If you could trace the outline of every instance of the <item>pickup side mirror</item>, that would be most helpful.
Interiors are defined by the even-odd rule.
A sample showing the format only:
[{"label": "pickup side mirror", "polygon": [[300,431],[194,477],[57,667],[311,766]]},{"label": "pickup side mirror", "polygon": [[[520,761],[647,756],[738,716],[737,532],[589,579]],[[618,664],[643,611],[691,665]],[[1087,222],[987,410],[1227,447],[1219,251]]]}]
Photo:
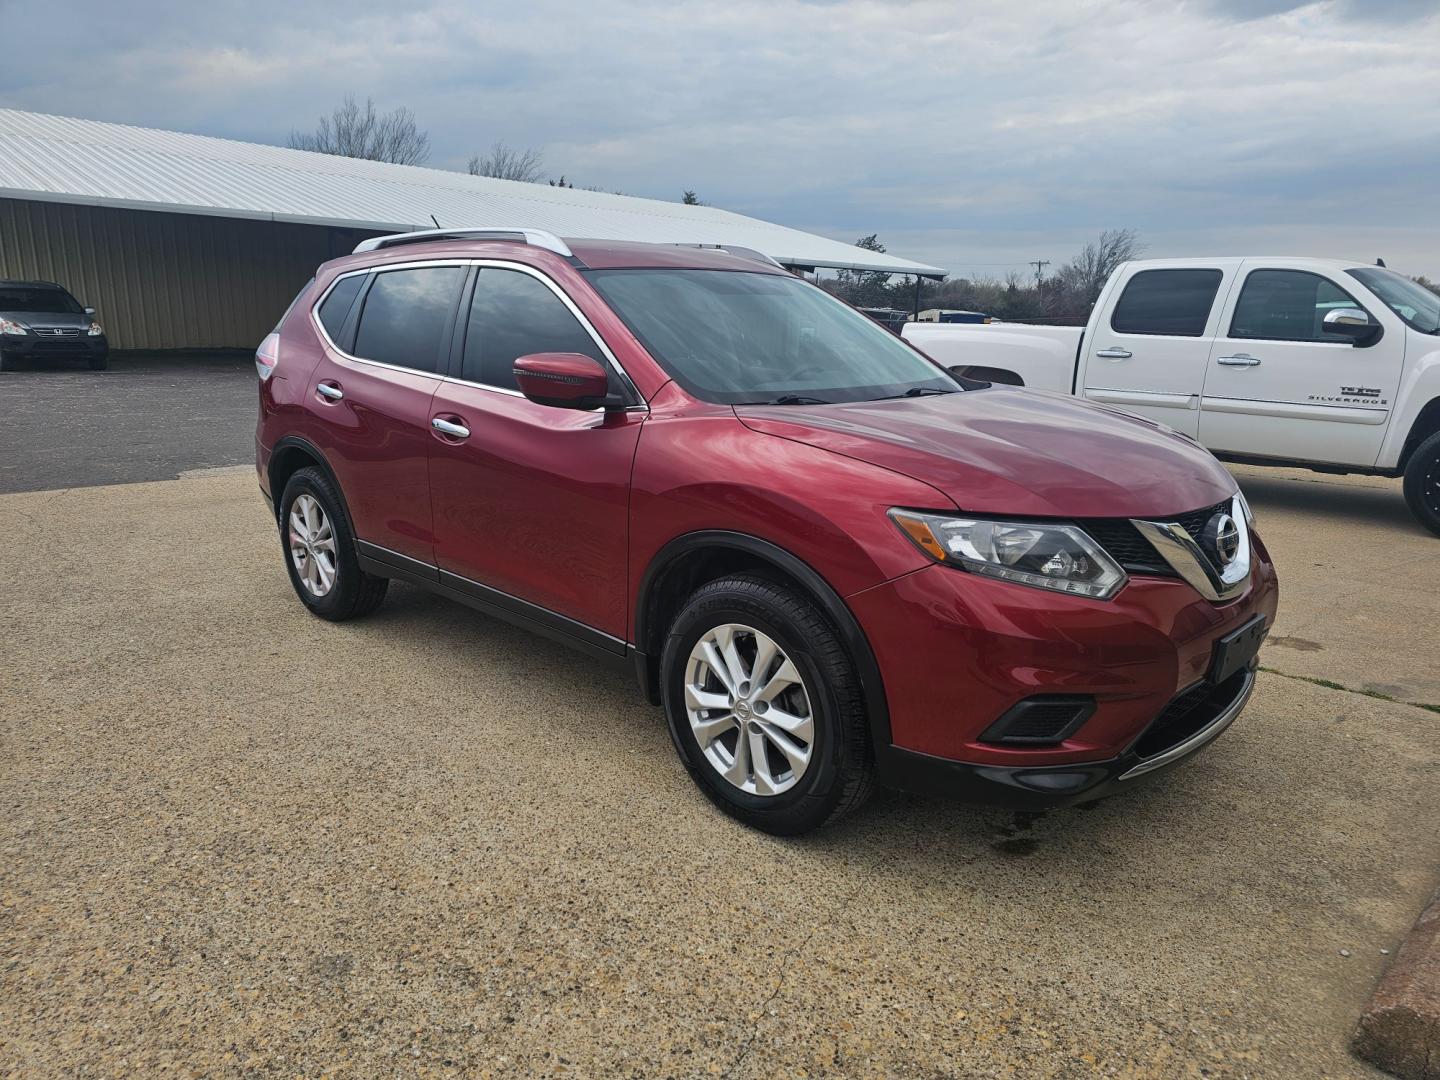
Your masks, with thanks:
[{"label": "pickup side mirror", "polygon": [[580,353],[533,353],[517,358],[513,365],[513,372],[520,390],[527,399],[538,404],[567,409],[592,410],[607,404],[609,378],[607,369],[593,358]]},{"label": "pickup side mirror", "polygon": [[1364,347],[1375,343],[1383,333],[1383,329],[1378,323],[1372,322],[1367,312],[1358,308],[1336,308],[1325,313],[1322,320],[1322,329],[1326,333],[1349,337],[1355,347]]}]

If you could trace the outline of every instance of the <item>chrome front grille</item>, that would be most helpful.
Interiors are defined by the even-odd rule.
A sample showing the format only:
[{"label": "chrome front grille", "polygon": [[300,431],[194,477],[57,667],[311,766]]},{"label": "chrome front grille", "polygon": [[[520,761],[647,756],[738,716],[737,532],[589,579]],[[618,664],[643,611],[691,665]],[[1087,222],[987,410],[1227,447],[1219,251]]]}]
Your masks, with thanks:
[{"label": "chrome front grille", "polygon": [[[1248,527],[1238,496],[1208,507],[1160,519],[1083,519],[1080,524],[1127,572],[1158,576],[1181,577],[1208,598],[1217,601],[1231,598],[1241,590],[1249,572],[1250,550]],[[1219,515],[1229,513],[1239,532],[1236,554],[1227,562],[1222,556],[1207,526]]]}]

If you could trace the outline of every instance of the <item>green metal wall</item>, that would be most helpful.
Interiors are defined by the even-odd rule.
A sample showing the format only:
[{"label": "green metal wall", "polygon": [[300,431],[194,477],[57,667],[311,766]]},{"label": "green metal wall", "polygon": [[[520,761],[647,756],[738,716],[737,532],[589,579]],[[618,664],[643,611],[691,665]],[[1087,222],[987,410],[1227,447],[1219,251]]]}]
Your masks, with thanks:
[{"label": "green metal wall", "polygon": [[252,348],[267,334],[320,262],[350,250],[359,237],[374,235],[316,226],[0,198],[0,277],[51,280],[66,286],[82,304],[95,308],[114,349]]}]

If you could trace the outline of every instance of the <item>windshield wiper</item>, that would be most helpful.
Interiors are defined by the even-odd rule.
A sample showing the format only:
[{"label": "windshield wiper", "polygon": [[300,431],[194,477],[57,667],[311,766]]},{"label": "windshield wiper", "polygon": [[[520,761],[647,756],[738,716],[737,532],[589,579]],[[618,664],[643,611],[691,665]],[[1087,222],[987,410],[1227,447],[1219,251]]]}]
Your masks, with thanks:
[{"label": "windshield wiper", "polygon": [[800,395],[787,394],[758,404],[779,405],[796,405],[829,404],[832,403],[825,399]]},{"label": "windshield wiper", "polygon": [[901,394],[888,396],[874,399],[875,400],[893,400],[903,398],[912,398],[933,395],[942,395],[960,392],[953,389],[934,387],[918,387],[912,387]]}]

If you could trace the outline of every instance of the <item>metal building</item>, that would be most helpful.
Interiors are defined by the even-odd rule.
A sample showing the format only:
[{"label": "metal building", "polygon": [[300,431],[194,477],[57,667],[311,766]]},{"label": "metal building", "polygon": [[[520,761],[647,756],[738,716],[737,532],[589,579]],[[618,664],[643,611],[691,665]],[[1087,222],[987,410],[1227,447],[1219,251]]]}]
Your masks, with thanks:
[{"label": "metal building", "polygon": [[529,226],[572,237],[752,247],[795,269],[838,268],[938,277],[945,271],[719,209],[479,177],[448,171],[350,159],[224,139],[0,109],[0,277],[57,280],[98,311],[114,349],[250,347],[263,337],[319,262],[351,250],[360,239],[381,233],[442,226]]}]

